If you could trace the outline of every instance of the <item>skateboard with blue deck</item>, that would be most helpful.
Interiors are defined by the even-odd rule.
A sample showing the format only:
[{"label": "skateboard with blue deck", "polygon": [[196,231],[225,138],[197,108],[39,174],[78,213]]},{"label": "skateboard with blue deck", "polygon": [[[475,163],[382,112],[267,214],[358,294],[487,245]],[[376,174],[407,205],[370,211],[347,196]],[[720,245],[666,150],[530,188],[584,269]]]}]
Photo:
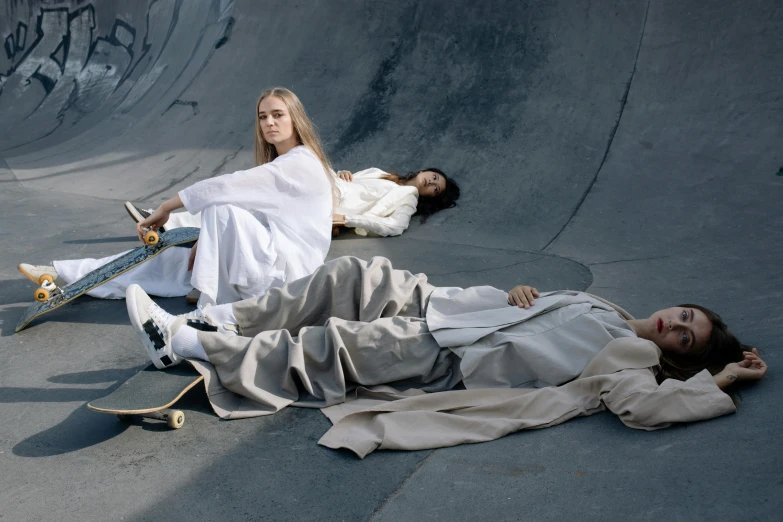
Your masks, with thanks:
[{"label": "skateboard with blue deck", "polygon": [[15,331],[19,332],[35,319],[68,303],[99,286],[138,266],[151,259],[170,247],[191,247],[198,238],[199,228],[185,227],[170,230],[158,235],[152,232],[145,234],[145,245],[137,247],[116,259],[87,274],[77,281],[63,287],[57,287],[51,277],[42,275],[41,286],[35,293],[35,297],[38,302],[30,306],[18,322]]}]

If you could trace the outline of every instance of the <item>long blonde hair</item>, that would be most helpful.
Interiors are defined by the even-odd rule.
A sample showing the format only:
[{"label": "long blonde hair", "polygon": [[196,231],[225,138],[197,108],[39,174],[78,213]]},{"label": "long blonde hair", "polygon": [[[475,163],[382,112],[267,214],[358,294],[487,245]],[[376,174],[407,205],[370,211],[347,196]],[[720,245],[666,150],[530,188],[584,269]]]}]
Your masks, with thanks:
[{"label": "long blonde hair", "polygon": [[291,90],[281,87],[275,87],[266,90],[261,94],[256,104],[255,125],[255,165],[259,166],[272,161],[279,156],[274,145],[269,143],[264,139],[260,121],[258,115],[258,108],[261,102],[268,97],[273,96],[277,97],[283,101],[287,107],[293,124],[293,128],[298,144],[306,146],[314,153],[321,163],[331,187],[333,203],[335,207],[337,193],[330,163],[324,151],[319,137],[315,127],[309,118],[299,98]]}]

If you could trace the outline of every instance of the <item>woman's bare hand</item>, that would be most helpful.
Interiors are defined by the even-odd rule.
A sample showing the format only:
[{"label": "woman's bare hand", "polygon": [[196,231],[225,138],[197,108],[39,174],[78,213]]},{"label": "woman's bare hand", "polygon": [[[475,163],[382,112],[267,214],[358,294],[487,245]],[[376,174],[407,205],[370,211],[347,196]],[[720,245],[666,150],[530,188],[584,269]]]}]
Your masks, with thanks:
[{"label": "woman's bare hand", "polygon": [[[752,348],[752,350],[743,352],[745,359],[739,362],[735,362],[727,364],[722,373],[730,380],[750,381],[757,381],[764,377],[768,368],[767,364],[760,358],[756,348]],[[735,376],[735,379],[732,379],[728,376]]]},{"label": "woman's bare hand", "polygon": [[351,172],[346,170],[341,170],[336,173],[339,178],[349,182],[353,182],[353,176]]},{"label": "woman's bare hand", "polygon": [[198,241],[196,241],[191,249],[191,251],[189,257],[188,266],[187,270],[190,271],[193,269],[196,257],[198,244]]},{"label": "woman's bare hand", "polygon": [[161,227],[168,221],[171,212],[167,210],[161,205],[148,217],[137,224],[137,233],[140,240],[146,244],[144,240],[144,235],[146,231],[151,230],[157,231]]},{"label": "woman's bare hand", "polygon": [[508,298],[507,300],[509,305],[516,306],[527,309],[535,304],[534,298],[540,296],[540,294],[536,288],[524,285],[520,285],[513,288],[508,294]]}]

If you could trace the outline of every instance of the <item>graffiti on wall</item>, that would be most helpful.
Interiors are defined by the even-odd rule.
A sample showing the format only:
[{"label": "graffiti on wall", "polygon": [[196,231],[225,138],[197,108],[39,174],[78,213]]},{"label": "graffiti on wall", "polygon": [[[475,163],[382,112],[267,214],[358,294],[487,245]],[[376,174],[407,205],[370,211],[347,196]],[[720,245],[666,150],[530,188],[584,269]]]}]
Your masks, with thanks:
[{"label": "graffiti on wall", "polygon": [[[159,86],[159,94],[191,65],[191,57],[202,44],[205,28],[219,23],[230,28],[231,19],[226,14],[233,6],[233,2],[215,0],[203,10],[180,9],[182,0],[152,0],[138,18],[144,21],[137,27],[130,21],[118,17],[111,22],[100,21],[109,30],[97,31],[96,8],[91,4],[73,8],[65,7],[41,8],[33,28],[21,21],[11,33],[3,36],[3,52],[12,65],[7,71],[0,71],[0,112],[3,116],[0,126],[0,151],[46,137],[62,127],[72,128],[103,107],[125,112],[129,111]],[[176,42],[177,52],[165,52]]]}]

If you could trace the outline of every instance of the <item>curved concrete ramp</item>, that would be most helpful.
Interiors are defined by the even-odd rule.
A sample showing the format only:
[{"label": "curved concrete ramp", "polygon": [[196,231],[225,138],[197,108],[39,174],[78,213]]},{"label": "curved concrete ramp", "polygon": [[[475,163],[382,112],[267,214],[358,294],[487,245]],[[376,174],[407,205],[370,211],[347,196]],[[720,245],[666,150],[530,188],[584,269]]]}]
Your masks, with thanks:
[{"label": "curved concrete ramp", "polygon": [[[616,520],[738,518],[767,521],[779,513],[780,356],[780,325],[783,318],[783,154],[783,79],[783,6],[778,0],[697,2],[689,0],[529,1],[292,2],[288,0],[146,0],[137,2],[8,0],[0,12],[0,220],[3,224],[0,275],[0,418],[0,457],[9,471],[0,480],[0,503],[9,519],[70,519],[131,518],[216,519],[381,520],[444,519]],[[133,229],[120,204],[127,199],[153,206],[196,180],[252,166],[254,103],[262,90],[276,84],[294,89],[319,127],[334,166],[355,170],[373,166],[400,171],[439,166],[459,181],[463,196],[458,207],[415,225],[400,238],[364,239],[347,233],[333,242],[330,255],[388,256],[399,266],[429,273],[434,284],[586,289],[620,304],[637,316],[692,300],[718,310],[739,338],[761,348],[771,367],[767,380],[741,390],[738,415],[654,433],[630,431],[606,413],[549,430],[517,434],[492,443],[428,452],[375,454],[363,461],[315,446],[328,424],[317,412],[292,409],[265,419],[220,423],[197,393],[186,402],[188,425],[177,433],[156,433],[153,426],[127,428],[85,410],[83,403],[105,394],[145,362],[121,302],[86,299],[16,336],[10,335],[34,289],[15,272],[16,262],[105,255],[133,246]],[[180,300],[160,300],[171,311],[187,310]]]}]

